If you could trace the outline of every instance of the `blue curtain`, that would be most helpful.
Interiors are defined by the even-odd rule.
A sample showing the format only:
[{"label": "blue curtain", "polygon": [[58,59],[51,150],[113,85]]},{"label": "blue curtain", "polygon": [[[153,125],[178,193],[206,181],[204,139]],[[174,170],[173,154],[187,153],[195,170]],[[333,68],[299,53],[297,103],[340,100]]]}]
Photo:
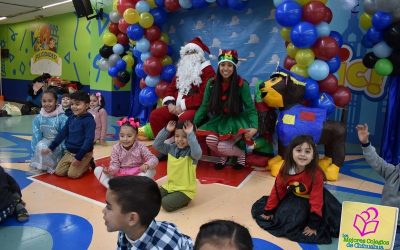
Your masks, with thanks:
[{"label": "blue curtain", "polygon": [[384,129],[382,139],[381,155],[383,159],[392,164],[397,165],[400,161],[400,76],[395,77],[391,77],[387,82],[389,85],[388,97],[388,101]]}]

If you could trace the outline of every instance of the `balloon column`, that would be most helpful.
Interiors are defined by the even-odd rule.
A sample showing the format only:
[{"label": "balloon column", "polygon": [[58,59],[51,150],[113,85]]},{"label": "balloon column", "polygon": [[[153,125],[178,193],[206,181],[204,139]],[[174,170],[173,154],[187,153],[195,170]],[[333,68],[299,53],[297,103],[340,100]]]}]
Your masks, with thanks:
[{"label": "balloon column", "polygon": [[241,0],[114,0],[113,6],[113,10],[109,13],[110,23],[108,30],[103,36],[104,46],[100,48],[99,52],[102,58],[98,62],[100,69],[105,70],[111,76],[116,87],[122,87],[129,82],[132,72],[132,68],[136,61],[134,72],[140,80],[140,86],[142,89],[139,95],[139,102],[143,105],[147,107],[153,106],[157,101],[158,97],[164,97],[164,93],[168,85],[172,80],[176,73],[176,69],[172,62],[171,56],[172,48],[168,45],[169,41],[167,33],[162,32],[161,27],[166,21],[167,16],[167,12],[173,12],[182,8],[185,9],[193,8],[193,9],[206,7],[215,2],[218,6],[238,10],[243,10],[246,6],[247,1]]},{"label": "balloon column", "polygon": [[364,12],[360,17],[360,26],[367,31],[362,40],[362,45],[367,48],[373,50],[363,57],[363,64],[368,68],[374,69],[378,74],[383,76],[394,75],[400,75],[400,1],[396,0],[364,0]]},{"label": "balloon column", "polygon": [[287,52],[287,56],[284,61],[284,67],[294,73],[307,78],[305,97],[314,106],[324,108],[329,112],[333,111],[335,106],[340,107],[346,106],[351,100],[351,91],[346,87],[338,85],[338,80],[335,73],[340,67],[341,62],[338,55],[343,42],[341,34],[336,31],[331,31],[329,24],[333,16],[332,11],[325,4],[328,0],[274,0],[274,5],[276,6],[275,19],[282,27],[280,34],[285,41]]}]

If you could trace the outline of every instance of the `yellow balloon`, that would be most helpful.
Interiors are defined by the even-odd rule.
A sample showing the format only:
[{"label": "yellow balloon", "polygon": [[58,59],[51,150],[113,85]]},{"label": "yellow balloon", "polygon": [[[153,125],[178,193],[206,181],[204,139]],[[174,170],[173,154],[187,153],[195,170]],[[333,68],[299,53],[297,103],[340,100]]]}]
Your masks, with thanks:
[{"label": "yellow balloon", "polygon": [[319,1],[325,4],[329,1],[327,0],[316,0]]},{"label": "yellow balloon", "polygon": [[172,60],[170,56],[167,55],[166,57],[165,55],[164,59],[163,57],[161,61],[163,66],[167,65],[172,64]]},{"label": "yellow balloon", "polygon": [[124,60],[127,64],[126,68],[129,69],[131,69],[134,64],[134,58],[130,55],[129,54],[124,56],[123,55],[122,60]]},{"label": "yellow balloon", "polygon": [[290,34],[291,30],[290,28],[284,27],[283,27],[280,32],[281,37],[286,41],[291,42]]},{"label": "yellow balloon", "polygon": [[163,32],[161,35],[160,40],[168,44],[169,44],[169,38],[168,34]]},{"label": "yellow balloon", "polygon": [[296,54],[299,49],[292,44],[294,43],[289,43],[287,47],[287,53],[291,58],[295,58]]},{"label": "yellow balloon", "polygon": [[296,54],[295,59],[298,65],[303,67],[307,67],[309,65],[314,61],[315,57],[315,56],[312,50],[310,49],[299,49]]},{"label": "yellow balloon", "polygon": [[151,8],[153,8],[157,7],[156,2],[155,4],[155,0],[147,0],[147,1]]},{"label": "yellow balloon", "polygon": [[144,28],[148,28],[152,26],[154,22],[154,20],[153,15],[147,12],[144,12],[140,14],[139,20],[139,24]]},{"label": "yellow balloon", "polygon": [[113,7],[112,5],[113,10],[117,10],[117,8],[118,0],[114,0],[113,3]]},{"label": "yellow balloon", "polygon": [[294,64],[290,70],[292,72],[299,75],[304,77],[308,77],[309,75],[308,76],[307,68],[305,67],[303,67],[297,64],[295,64],[295,66]]},{"label": "yellow balloon", "polygon": [[116,44],[117,42],[117,37],[112,33],[108,32],[103,35],[103,43],[108,46],[112,46]]},{"label": "yellow balloon", "polygon": [[124,11],[123,16],[124,20],[129,24],[133,24],[138,22],[139,20],[139,13],[136,9],[130,8],[129,8]]},{"label": "yellow balloon", "polygon": [[368,30],[372,25],[372,18],[368,13],[364,12],[360,17],[359,21],[360,27],[364,29],[364,30]]},{"label": "yellow balloon", "polygon": [[312,0],[296,0],[296,2],[297,2],[302,6],[303,6],[311,1]]}]

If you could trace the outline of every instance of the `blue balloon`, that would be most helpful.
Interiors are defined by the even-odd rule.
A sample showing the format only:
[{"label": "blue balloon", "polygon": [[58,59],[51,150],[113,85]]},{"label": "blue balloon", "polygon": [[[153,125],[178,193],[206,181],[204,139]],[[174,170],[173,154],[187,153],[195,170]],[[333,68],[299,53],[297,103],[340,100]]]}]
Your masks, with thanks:
[{"label": "blue balloon", "polygon": [[329,24],[326,22],[322,22],[317,25],[316,24],[316,28],[318,36],[319,37],[329,36],[329,35],[331,32]]},{"label": "blue balloon", "polygon": [[308,100],[312,100],[316,99],[319,95],[319,87],[318,82],[310,78],[307,78],[305,84],[305,89],[304,98]]},{"label": "blue balloon", "polygon": [[119,71],[124,71],[126,69],[127,63],[123,60],[121,59],[117,61],[115,65],[115,66],[118,70]]},{"label": "blue balloon", "polygon": [[112,77],[117,77],[119,71],[117,67],[115,66],[113,66],[108,69],[108,74]]},{"label": "blue balloon", "polygon": [[160,81],[160,76],[148,76],[150,75],[146,76],[145,81],[146,85],[149,87],[155,87]]},{"label": "blue balloon", "polygon": [[195,8],[203,8],[208,6],[207,2],[204,0],[192,0],[192,7]]},{"label": "blue balloon", "polygon": [[136,42],[136,46],[137,50],[138,50],[142,53],[144,52],[148,52],[150,47],[150,42],[145,38],[143,38],[141,39]]},{"label": "blue balloon", "polygon": [[317,39],[317,31],[314,26],[314,25],[308,22],[300,22],[292,28],[290,35],[292,43],[297,47],[300,48],[308,48],[312,46],[315,42]]},{"label": "blue balloon", "polygon": [[316,59],[318,60],[314,60],[314,62],[310,64],[307,70],[308,73],[311,78],[317,81],[323,80],[324,79],[328,76],[329,72],[329,67],[327,63],[325,61]]},{"label": "blue balloon", "polygon": [[365,34],[362,39],[361,42],[362,45],[366,48],[372,48],[374,45],[368,38],[366,35],[367,34]]},{"label": "blue balloon", "polygon": [[330,36],[336,40],[338,44],[338,47],[341,48],[343,44],[343,38],[342,36],[339,32],[335,31],[331,31],[329,35]]},{"label": "blue balloon", "polygon": [[182,8],[187,9],[191,8],[192,6],[192,4],[190,0],[179,0],[179,4]]},{"label": "blue balloon", "polygon": [[113,46],[113,50],[114,54],[120,55],[121,54],[124,52],[124,46],[118,43]]},{"label": "blue balloon", "polygon": [[171,82],[176,73],[176,69],[174,65],[167,65],[163,67],[161,74],[161,79],[167,82]]},{"label": "blue balloon", "polygon": [[340,68],[341,62],[339,56],[336,56],[332,58],[328,61],[325,62],[327,63],[329,67],[329,71],[330,73],[334,73]]},{"label": "blue balloon", "polygon": [[383,36],[381,32],[375,28],[374,27],[370,27],[367,32],[366,35],[369,41],[373,43],[374,44],[378,43],[383,40]]},{"label": "blue balloon", "polygon": [[379,58],[386,58],[390,56],[393,50],[386,42],[382,41],[374,45],[372,49],[373,53]]},{"label": "blue balloon", "polygon": [[220,7],[227,8],[228,6],[227,0],[216,0],[218,6]]},{"label": "blue balloon", "polygon": [[150,107],[156,104],[158,98],[155,92],[155,88],[153,87],[146,87],[142,89],[139,94],[139,101],[143,106]]},{"label": "blue balloon", "polygon": [[150,10],[149,13],[153,15],[155,25],[161,26],[166,22],[167,14],[165,10],[161,8],[154,8]]},{"label": "blue balloon", "polygon": [[135,71],[136,75],[140,78],[146,78],[147,74],[144,72],[143,68],[143,64],[144,63],[141,62],[137,63],[135,67]]},{"label": "blue balloon", "polygon": [[168,45],[168,50],[167,54],[170,56],[173,56],[174,54],[174,48],[173,50],[172,46]]},{"label": "blue balloon", "polygon": [[299,23],[301,19],[302,15],[302,9],[301,5],[296,2],[292,1],[288,1],[281,3],[277,8],[275,14],[275,18],[278,23],[283,26],[287,27],[291,27]]},{"label": "blue balloon", "polygon": [[145,52],[141,53],[141,54],[140,58],[142,62],[143,62],[151,56],[151,54],[148,50],[148,52]]},{"label": "blue balloon", "polygon": [[326,110],[328,115],[333,112],[335,107],[334,104],[333,98],[328,94],[324,92],[320,94],[319,98],[315,99],[312,104],[313,107],[317,107]]},{"label": "blue balloon", "polygon": [[206,2],[211,3],[213,3],[217,1],[215,0],[206,0]]},{"label": "blue balloon", "polygon": [[130,39],[135,40],[141,40],[139,39],[143,38],[144,33],[144,29],[138,24],[131,24],[133,25],[129,25],[127,29],[127,35]]},{"label": "blue balloon", "polygon": [[135,6],[136,9],[139,13],[148,12],[150,11],[150,6],[146,1],[140,0],[142,1],[138,1]]},{"label": "blue balloon", "polygon": [[155,2],[158,8],[159,7],[164,7],[164,1],[166,0],[155,0]]},{"label": "blue balloon", "polygon": [[245,2],[241,0],[228,0],[227,3],[228,3],[228,7],[234,10],[240,11],[245,9],[246,7],[246,2]]},{"label": "blue balloon", "polygon": [[132,53],[135,58],[140,59],[141,53],[139,50],[138,51],[135,45],[132,49]]},{"label": "blue balloon", "polygon": [[391,24],[393,19],[391,14],[387,13],[388,12],[376,11],[372,18],[372,25],[378,30],[382,31],[389,27]]}]

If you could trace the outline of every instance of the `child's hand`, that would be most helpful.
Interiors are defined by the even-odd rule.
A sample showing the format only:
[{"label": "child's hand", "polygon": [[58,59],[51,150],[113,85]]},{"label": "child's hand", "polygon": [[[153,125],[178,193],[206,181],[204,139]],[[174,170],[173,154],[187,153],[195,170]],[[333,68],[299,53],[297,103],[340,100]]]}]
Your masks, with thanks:
[{"label": "child's hand", "polygon": [[363,144],[365,144],[369,142],[369,135],[368,126],[367,124],[361,125],[363,124],[360,124],[356,126],[357,131],[359,140]]},{"label": "child's hand", "polygon": [[140,171],[144,173],[147,171],[149,171],[147,170],[151,167],[147,164],[142,164],[144,165],[140,166]]},{"label": "child's hand", "polygon": [[71,164],[71,166],[78,167],[80,167],[82,162],[78,160],[74,159]]},{"label": "child's hand", "polygon": [[307,225],[304,229],[303,234],[303,235],[310,236],[315,235],[317,234],[317,230],[309,228]]},{"label": "child's hand", "polygon": [[273,215],[268,215],[262,214],[259,216],[263,219],[268,221],[273,219]]},{"label": "child's hand", "polygon": [[46,149],[42,149],[41,152],[42,155],[47,155],[52,152],[51,151],[49,148],[44,148]]},{"label": "child's hand", "polygon": [[245,132],[244,136],[246,140],[251,140],[256,133],[257,133],[257,129],[253,128],[248,128],[247,130],[246,128],[246,134]]},{"label": "child's hand", "polygon": [[192,131],[193,133],[193,125],[191,121],[187,120],[184,122],[184,125],[183,129],[184,131],[187,135],[191,133]]},{"label": "child's hand", "polygon": [[166,128],[168,130],[166,131],[173,132],[175,129],[176,125],[176,121],[169,121]]}]

